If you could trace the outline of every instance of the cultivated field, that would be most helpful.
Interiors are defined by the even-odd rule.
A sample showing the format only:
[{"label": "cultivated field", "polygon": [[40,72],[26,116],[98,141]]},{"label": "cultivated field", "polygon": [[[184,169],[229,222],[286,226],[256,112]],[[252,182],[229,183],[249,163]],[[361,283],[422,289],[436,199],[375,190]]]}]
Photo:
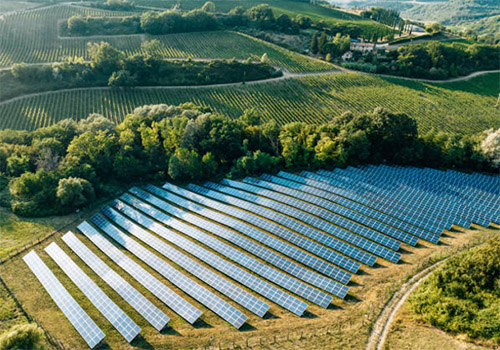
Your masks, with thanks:
[{"label": "cultivated field", "polygon": [[108,36],[92,37],[59,37],[57,22],[75,15],[90,16],[129,16],[131,12],[120,12],[66,5],[56,5],[29,12],[14,14],[6,16],[0,28],[0,66],[9,66],[15,63],[43,63],[59,61],[71,57],[83,57],[88,60],[87,43],[105,41],[128,54],[139,53],[141,44],[145,41],[155,39],[160,40],[163,45],[159,53],[165,58],[200,58],[213,59],[217,58],[230,59],[260,59],[265,52],[271,64],[282,67],[293,72],[332,70],[332,66],[327,63],[297,54],[261,40],[246,35],[233,32],[220,32],[186,33],[155,36],[151,35]]},{"label": "cultivated field", "polygon": [[247,108],[255,108],[266,120],[273,118],[282,124],[295,121],[316,123],[323,122],[348,110],[358,113],[371,111],[379,105],[391,111],[406,113],[416,119],[421,131],[435,129],[469,134],[500,126],[499,110],[496,104],[499,92],[498,81],[500,74],[496,73],[480,76],[467,81],[450,83],[428,83],[356,73],[335,73],[325,75],[286,79],[277,82],[218,87],[136,89],[125,91],[106,89],[78,89],[69,91],[44,93],[0,104],[0,128],[26,129],[30,130],[49,125],[65,118],[81,119],[92,113],[100,113],[117,122],[136,107],[148,104],[177,104],[190,101],[236,118]]}]

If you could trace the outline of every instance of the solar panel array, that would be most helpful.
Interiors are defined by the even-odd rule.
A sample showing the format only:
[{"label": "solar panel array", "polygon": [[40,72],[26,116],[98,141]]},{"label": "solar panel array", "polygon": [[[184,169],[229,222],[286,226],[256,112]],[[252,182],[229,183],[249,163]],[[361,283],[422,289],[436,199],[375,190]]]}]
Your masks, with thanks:
[{"label": "solar panel array", "polygon": [[155,328],[160,331],[166,327],[170,319],[159,309],[133,287],[122,277],[108,266],[77,238],[72,232],[67,232],[62,238],[65,243],[98,275],[111,287]]},{"label": "solar panel array", "polygon": [[40,282],[56,304],[70,322],[86,342],[91,349],[95,347],[104,339],[105,334],[80,306],[61,283],[54,274],[45,264],[35,252],[31,251],[22,258]]},{"label": "solar panel array", "polygon": [[85,295],[91,302],[104,316],[119,332],[129,343],[138,335],[141,330],[137,324],[116,305],[97,285],[54,241],[44,249],[47,253]]},{"label": "solar panel array", "polygon": [[[105,217],[98,214],[91,218],[92,225],[84,221],[77,227],[87,238],[125,273],[127,277],[116,272],[71,231],[62,237],[63,242],[100,278],[157,330],[162,330],[169,322],[170,318],[128,282],[126,278],[133,278],[173,311],[192,324],[202,316],[202,312],[155,277],[128,256],[135,256],[186,294],[238,329],[247,321],[247,316],[233,306],[233,302],[263,318],[273,303],[299,316],[305,313],[308,301],[325,308],[334,302],[333,296],[344,298],[349,290],[348,283],[362,265],[372,266],[379,257],[396,264],[402,256],[397,252],[404,243],[414,247],[420,239],[437,244],[443,231],[455,225],[468,227],[472,224],[488,226],[493,222],[500,223],[500,177],[447,171],[380,165],[293,174],[281,171],[276,175],[263,174],[258,178],[249,177],[239,181],[225,179],[219,184],[208,182],[202,186],[190,184],[184,188],[166,182],[162,188],[149,185],[142,189],[134,188],[101,210]],[[99,310],[130,343],[139,333],[141,329],[55,242],[44,248],[48,254]],[[106,335],[79,305],[35,252],[30,252],[23,259],[64,314],[91,348],[100,343]],[[125,252],[116,247],[112,240],[124,248]],[[196,281],[209,285],[213,292]],[[227,296],[229,302],[222,299],[219,294]],[[265,297],[269,302],[261,300],[257,296]]]}]

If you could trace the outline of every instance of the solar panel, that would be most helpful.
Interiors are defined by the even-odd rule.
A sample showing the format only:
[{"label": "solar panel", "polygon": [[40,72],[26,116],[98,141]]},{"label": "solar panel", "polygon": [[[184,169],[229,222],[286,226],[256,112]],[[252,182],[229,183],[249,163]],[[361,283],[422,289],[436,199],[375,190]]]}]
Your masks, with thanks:
[{"label": "solar panel", "polygon": [[93,227],[88,223],[84,221],[77,228],[83,233],[104,253],[125,271],[128,273],[159,299],[188,322],[192,325],[201,316],[202,312],[197,309],[174,292],[152,275],[134,261],[128,257],[103,236]]},{"label": "solar panel", "polygon": [[52,299],[88,345],[90,348],[94,348],[104,339],[105,335],[103,332],[73,298],[52,272],[39,257],[34,251],[31,251],[22,258],[30,269],[41,283]]},{"label": "solar panel", "polygon": [[[293,218],[345,241],[351,244],[348,252],[356,247],[360,248],[393,262],[398,262],[402,254],[397,253],[342,229],[323,220],[312,216],[308,213],[278,202],[241,191],[230,187],[212,183],[206,183],[205,186],[215,189],[224,193],[232,195],[251,202],[255,204],[265,206]],[[319,234],[329,239],[330,237],[318,232]]]},{"label": "solar panel", "polygon": [[[305,225],[282,214],[252,203],[205,188],[190,183],[186,188],[206,196],[251,212],[273,221],[303,235],[357,260],[361,261],[370,266],[374,264],[377,258],[332,237],[327,236]],[[335,252],[320,245],[316,244],[313,248],[312,252],[319,256],[340,266],[351,272],[356,272],[359,268],[359,263],[353,261],[335,253]]]},{"label": "solar panel", "polygon": [[53,242],[44,249],[47,253],[85,295],[92,303],[103,315],[118,331],[129,343],[139,334],[141,330],[137,324],[127,315],[99,288],[95,282],[91,280],[69,256],[54,242]]},{"label": "solar panel", "polygon": [[[300,296],[325,308],[330,304],[332,297],[297,280],[237,250],[219,240],[215,239],[220,253],[261,276]],[[229,230],[219,225],[177,208],[158,198],[138,189],[134,188],[130,191],[170,214],[178,217],[213,234],[227,238],[232,238],[236,235],[243,239],[244,238]],[[171,217],[169,224],[174,225],[181,225],[186,228],[185,224]],[[194,235],[199,235],[204,233],[198,230],[195,233],[193,226],[188,226],[190,232]]]},{"label": "solar panel", "polygon": [[[286,194],[279,193],[277,185],[270,184],[268,185],[263,181],[255,179],[255,184],[260,186],[260,187],[241,182],[229,180],[223,180],[223,183],[235,188],[241,189],[254,194],[272,199],[276,202],[280,202],[296,208],[316,216],[343,229],[349,230],[357,234],[394,250],[399,250],[401,243],[389,237],[383,235],[378,232],[329,211],[324,209],[324,202],[321,206],[312,205],[306,201],[306,199],[315,200],[308,197],[304,194],[297,191],[293,193],[291,189],[283,188]],[[247,182],[252,182],[252,178],[247,178]],[[293,197],[294,193],[298,197]],[[270,189],[265,189],[269,187]]]},{"label": "solar panel", "polygon": [[[240,219],[237,224],[232,221],[225,221],[225,224],[236,229],[259,242],[268,246],[299,262],[340,282],[346,284],[351,280],[352,274],[344,271],[331,264],[325,262],[310,254],[304,252],[287,243],[275,238],[271,235],[263,234],[252,226],[244,224],[247,222],[264,231],[273,234],[310,252],[314,250],[315,246],[321,247],[321,246],[292,232],[283,227],[262,218],[258,216],[228,205],[218,202],[171,184],[167,183],[162,187],[183,196],[194,202],[199,203],[219,211],[225,217],[231,219],[228,215]],[[216,221],[215,217],[209,215],[205,210],[199,214],[212,218]]]},{"label": "solar panel", "polygon": [[[338,194],[367,206],[409,223],[415,226],[426,230],[439,236],[443,232],[444,228],[433,224],[427,223],[412,216],[409,212],[399,208],[393,207],[390,202],[383,203],[379,201],[365,197],[362,193],[358,193],[355,189],[348,185],[339,183],[333,179],[325,175],[320,171],[314,173],[303,171],[300,175],[306,178],[315,180],[329,185],[328,191],[333,193]],[[281,176],[281,172],[277,175]]]},{"label": "solar panel", "polygon": [[[200,227],[210,231],[227,240],[270,263],[286,272],[315,286],[343,298],[349,289],[330,279],[304,268],[257,244],[250,240],[222,227],[214,231],[210,230],[210,227],[200,222]],[[188,208],[193,211],[198,215],[205,216],[211,216],[213,220],[229,226],[234,225],[241,225],[240,230],[248,232],[257,231],[256,234],[261,234],[256,237],[258,242],[267,241],[270,237],[250,226],[233,219],[232,219],[188,201],[180,197],[153,186],[146,186],[149,191],[162,198],[167,199],[181,207]],[[188,221],[193,222],[187,218]]]},{"label": "solar panel", "polygon": [[[257,274],[262,274],[261,270],[269,271],[264,264],[253,264],[254,260],[228,245],[193,227],[171,217],[155,209],[150,205],[135,198],[125,193],[121,198],[161,223],[166,224],[204,244],[232,260],[239,263],[243,266],[249,267],[249,269]],[[279,305],[298,315],[302,315],[307,307],[307,304],[271,285],[269,285],[261,291],[265,292],[267,297]],[[330,301],[331,297],[326,295],[325,300]],[[293,282],[288,279],[283,279],[281,283],[289,281]]]},{"label": "solar panel", "polygon": [[[211,271],[179,251],[169,246],[162,241],[135,224],[133,222],[109,207],[105,207],[101,211],[111,220],[122,227],[130,233],[166,257],[220,292],[261,317],[265,315],[270,306],[261,301],[257,298]],[[213,260],[215,260],[220,264],[226,265],[228,263],[214,255]],[[122,208],[127,205],[122,202],[116,201],[111,204]],[[198,247],[202,254],[196,254],[200,258],[204,258],[203,249],[193,244],[194,246]],[[169,237],[176,234],[170,230],[165,236]],[[145,222],[139,222],[144,226],[150,228],[150,227],[143,224]],[[230,277],[236,277],[236,274],[231,274]],[[214,267],[220,267],[216,263]],[[225,268],[224,270],[230,270],[230,268]]]},{"label": "solar panel", "polygon": [[299,198],[306,202],[311,203],[335,213],[355,222],[365,225],[365,226],[413,246],[417,243],[418,239],[413,236],[373,219],[368,216],[363,215],[363,211],[359,213],[340,205],[335,202],[328,200],[323,196],[318,195],[312,191],[300,185],[284,179],[263,175],[263,180],[252,178],[247,178],[242,181],[253,183],[264,188],[269,188],[281,193],[286,194],[295,198]]},{"label": "solar panel", "polygon": [[169,321],[168,317],[117,273],[108,266],[76,237],[72,232],[68,232],[61,239],[98,275],[111,287],[130,305],[154,327],[159,331],[165,328]]},{"label": "solar panel", "polygon": [[153,253],[112,225],[100,215],[96,214],[90,220],[118,243],[158,272],[172,283],[199,302],[201,303],[232,325],[239,329],[247,320],[247,316],[216,295],[184,275]]},{"label": "solar panel", "polygon": [[417,237],[432,241],[436,238],[435,235],[423,229],[408,223],[398,218],[388,215],[381,211],[375,210],[366,205],[356,201],[356,196],[353,192],[350,199],[348,191],[330,186],[326,183],[302,176],[283,172],[281,172],[276,176],[265,175],[264,178],[273,181],[287,180],[289,184],[293,182],[290,186],[296,187],[304,191],[329,200],[356,211],[391,226],[411,234]]}]

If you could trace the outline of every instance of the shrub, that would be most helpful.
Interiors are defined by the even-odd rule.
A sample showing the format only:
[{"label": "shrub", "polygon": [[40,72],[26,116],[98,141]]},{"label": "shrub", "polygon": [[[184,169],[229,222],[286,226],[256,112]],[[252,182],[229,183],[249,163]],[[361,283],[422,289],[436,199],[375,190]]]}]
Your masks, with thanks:
[{"label": "shrub", "polygon": [[0,350],[41,350],[45,348],[42,343],[44,338],[43,332],[37,325],[33,324],[25,324],[23,325],[18,325],[14,326],[7,332],[0,336]]}]

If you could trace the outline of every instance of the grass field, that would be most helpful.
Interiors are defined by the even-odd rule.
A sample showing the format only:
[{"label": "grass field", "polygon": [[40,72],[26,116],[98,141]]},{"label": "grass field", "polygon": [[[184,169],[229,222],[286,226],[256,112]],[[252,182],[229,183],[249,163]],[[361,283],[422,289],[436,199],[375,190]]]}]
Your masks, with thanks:
[{"label": "grass field", "polygon": [[[57,234],[50,240],[35,248],[37,252],[81,305],[106,333],[106,342],[112,349],[153,348],[183,349],[200,348],[210,345],[210,337],[213,337],[212,347],[227,349],[249,346],[253,349],[324,349],[331,348],[354,349],[363,349],[369,334],[371,322],[375,319],[383,305],[405,277],[411,275],[431,256],[439,256],[462,249],[471,242],[481,241],[499,233],[499,227],[489,228],[455,229],[443,235],[441,244],[437,245],[422,243],[415,247],[403,246],[403,263],[393,264],[382,261],[373,268],[364,267],[362,272],[355,277],[351,287],[350,297],[345,300],[335,299],[332,307],[325,309],[310,305],[308,314],[303,317],[297,317],[273,304],[270,311],[273,316],[261,319],[249,313],[249,325],[241,330],[237,331],[127,252],[124,252],[188,301],[195,303],[204,312],[203,321],[193,327],[156,300],[149,292],[129,277],[82,235],[77,235],[85,244],[116,271],[123,275],[135,287],[171,317],[171,328],[159,334],[150,326],[106,284],[70,251]],[[83,341],[57,308],[22,261],[21,257],[17,257],[0,266],[0,274],[28,312],[70,349],[85,349]],[[91,304],[42,249],[52,241],[56,241],[108,295],[143,328],[142,335],[130,345],[125,342],[116,331]],[[212,291],[210,287],[202,283],[206,287]]]},{"label": "grass field", "polygon": [[432,128],[463,133],[476,133],[492,127],[500,126],[499,109],[496,105],[499,91],[498,83],[500,74],[496,73],[480,76],[464,82],[446,83],[426,83],[394,78],[385,78],[359,73],[336,73],[322,75],[288,79],[276,82],[213,88],[208,87],[171,89],[165,88],[137,89],[125,91],[105,89],[93,90],[83,89],[61,92],[52,92],[0,104],[0,128],[31,129],[46,126],[68,117],[78,119],[86,117],[91,113],[100,113],[116,122],[120,121],[136,107],[146,104],[177,104],[190,101],[210,108],[221,113],[236,117],[249,108],[254,108],[267,120],[273,118],[281,124],[294,121],[317,123],[325,121],[348,110],[358,113],[370,111],[379,106],[395,112],[403,112],[417,119],[420,130],[426,131]]},{"label": "grass field", "polygon": [[39,4],[31,2],[17,1],[7,0],[4,0],[0,1],[0,15],[5,13],[8,12],[24,10],[35,6],[40,5]]}]

